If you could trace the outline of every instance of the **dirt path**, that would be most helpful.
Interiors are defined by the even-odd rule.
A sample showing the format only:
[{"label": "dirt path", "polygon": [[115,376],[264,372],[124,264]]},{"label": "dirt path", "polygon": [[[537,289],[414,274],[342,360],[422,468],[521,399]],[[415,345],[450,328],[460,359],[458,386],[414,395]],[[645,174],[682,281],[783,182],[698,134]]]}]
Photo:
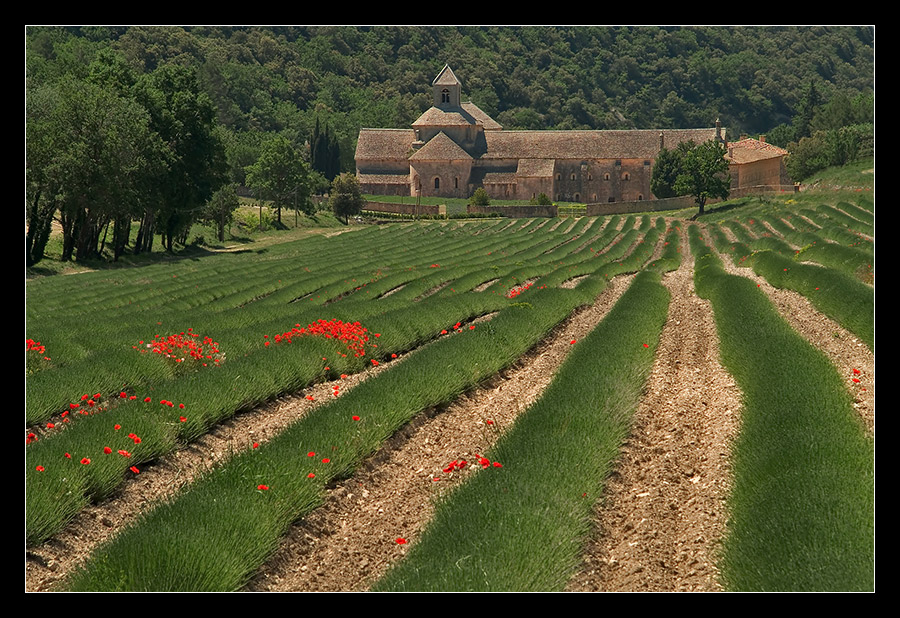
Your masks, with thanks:
[{"label": "dirt path", "polygon": [[791,290],[775,288],[749,268],[735,266],[729,256],[719,255],[727,272],[752,279],[768,297],[784,319],[800,334],[828,357],[844,379],[860,418],[868,435],[875,435],[875,356],[868,346],[833,320],[822,314],[803,296]]},{"label": "dirt path", "polygon": [[[593,306],[577,313],[517,364],[499,375],[487,385],[462,397],[446,408],[419,419],[373,458],[368,466],[346,482],[331,490],[324,506],[293,528],[277,553],[246,588],[256,591],[364,591],[411,547],[431,517],[434,499],[465,479],[472,469],[448,474],[442,471],[452,461],[463,458],[472,461],[475,454],[487,451],[503,431],[543,391],[571,348],[571,340],[583,337],[603,318],[627,286],[623,278],[612,282]],[[406,544],[395,543],[397,538],[406,539]]]},{"label": "dirt path", "polygon": [[[662,279],[671,294],[668,319],[663,329],[655,363],[634,418],[632,430],[596,515],[595,534],[584,555],[581,570],[568,584],[569,591],[717,591],[716,546],[724,531],[725,503],[729,486],[728,448],[739,422],[740,394],[730,375],[719,364],[716,332],[708,303],[694,294],[692,257],[685,255],[680,268]],[[680,245],[687,251],[686,237]]]},{"label": "dirt path", "polygon": [[[158,501],[172,495],[216,464],[228,458],[235,452],[251,447],[254,442],[263,443],[275,436],[292,423],[306,415],[317,403],[333,397],[333,382],[317,385],[294,396],[280,398],[268,405],[225,421],[195,442],[164,457],[152,465],[142,466],[141,473],[128,479],[113,497],[100,504],[87,506],[58,534],[42,545],[26,552],[26,591],[46,591],[89,557],[94,550]],[[387,363],[339,381],[341,390],[345,391],[388,368]]]},{"label": "dirt path", "polygon": [[[717,336],[708,304],[693,293],[693,260],[687,254],[680,269],[662,278],[671,293],[671,304],[654,367],[605,499],[596,512],[596,531],[584,553],[582,569],[569,582],[570,591],[717,591],[715,558],[724,523],[724,502],[728,489],[728,449],[739,422],[740,396],[730,376],[718,364]],[[354,477],[330,489],[325,505],[293,527],[278,551],[245,588],[256,591],[362,591],[406,553],[429,520],[434,498],[465,479],[471,470],[443,473],[448,462],[485,452],[543,390],[571,348],[570,340],[582,338],[603,318],[627,286],[627,277],[615,279],[594,306],[578,312],[516,365],[444,409],[425,414],[400,433]],[[153,502],[172,493],[233,452],[271,438],[316,405],[304,397],[312,393],[316,402],[332,397],[330,384],[325,384],[228,421],[197,442],[149,467],[127,482],[113,499],[86,509],[57,537],[26,555],[26,591],[46,590]],[[869,431],[874,433],[874,355],[854,337],[814,310],[806,300],[793,292],[774,289],[747,269],[735,267],[724,257],[727,270],[754,279],[793,326],[830,357],[846,378],[861,417]],[[342,391],[390,367],[388,363],[342,381]],[[680,245],[688,252],[687,238]]]}]

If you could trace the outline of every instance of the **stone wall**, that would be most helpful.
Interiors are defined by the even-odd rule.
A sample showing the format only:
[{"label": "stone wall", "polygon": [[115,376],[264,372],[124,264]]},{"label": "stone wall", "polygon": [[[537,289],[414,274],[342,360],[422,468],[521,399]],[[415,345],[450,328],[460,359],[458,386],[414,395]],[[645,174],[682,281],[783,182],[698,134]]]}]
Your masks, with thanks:
[{"label": "stone wall", "polygon": [[586,216],[594,216],[618,214],[630,214],[642,212],[654,212],[690,208],[695,206],[694,198],[688,196],[682,197],[624,202],[599,203],[587,204]]},{"label": "stone wall", "polygon": [[466,208],[467,213],[472,214],[489,214],[498,213],[502,216],[512,218],[549,217],[556,217],[558,213],[557,205],[533,206],[526,205],[518,206],[476,206],[469,204]]},{"label": "stone wall", "polygon": [[446,215],[446,205],[419,205],[408,203],[391,203],[367,201],[362,210],[366,211],[377,212],[394,213],[408,215]]}]

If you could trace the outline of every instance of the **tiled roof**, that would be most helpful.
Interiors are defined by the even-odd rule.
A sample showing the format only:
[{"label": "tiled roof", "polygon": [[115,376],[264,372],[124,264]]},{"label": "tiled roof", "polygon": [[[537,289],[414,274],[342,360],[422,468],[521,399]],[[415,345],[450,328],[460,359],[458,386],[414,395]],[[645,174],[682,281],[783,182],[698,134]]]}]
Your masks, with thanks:
[{"label": "tiled roof", "polygon": [[402,174],[370,174],[360,173],[358,177],[360,183],[364,183],[408,185],[410,181],[410,177],[408,173]]},{"label": "tiled roof", "polygon": [[729,158],[732,162],[739,164],[774,158],[782,157],[788,154],[788,151],[774,145],[752,138],[746,138],[735,142],[728,144]]},{"label": "tiled roof", "polygon": [[659,151],[660,134],[662,133],[665,147],[673,148],[679,143],[692,140],[698,144],[715,138],[716,128],[702,129],[668,130],[526,131],[498,131],[486,132],[487,151],[483,159],[519,159],[525,157],[532,159],[544,158],[552,159],[651,159],[656,157]]},{"label": "tiled roof", "polygon": [[471,102],[465,102],[459,107],[446,108],[432,107],[425,111],[412,125],[413,127],[440,126],[458,126],[481,125],[487,130],[499,130],[503,127]]},{"label": "tiled roof", "polygon": [[360,130],[355,157],[357,161],[370,159],[389,160],[407,160],[410,154],[412,144],[415,139],[415,132],[411,129],[372,129],[364,128]]},{"label": "tiled roof", "polygon": [[411,160],[420,161],[435,161],[472,160],[471,156],[444,133],[440,132],[431,139],[410,157]]},{"label": "tiled roof", "polygon": [[472,102],[465,102],[461,104],[464,110],[474,117],[479,124],[483,125],[485,130],[501,130],[503,127]]},{"label": "tiled roof", "polygon": [[517,176],[522,177],[552,177],[555,165],[553,159],[521,159],[518,161]]},{"label": "tiled roof", "polygon": [[460,83],[447,63],[432,83],[433,86],[442,85],[460,85]]},{"label": "tiled roof", "polygon": [[496,183],[511,184],[516,182],[517,177],[515,173],[509,172],[488,172],[483,175],[483,183]]}]

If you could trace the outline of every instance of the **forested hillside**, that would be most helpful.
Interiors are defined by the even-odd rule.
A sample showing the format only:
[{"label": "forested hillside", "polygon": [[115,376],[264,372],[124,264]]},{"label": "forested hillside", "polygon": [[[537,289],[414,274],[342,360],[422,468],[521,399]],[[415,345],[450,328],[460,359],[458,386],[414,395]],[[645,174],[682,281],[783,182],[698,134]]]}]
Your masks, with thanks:
[{"label": "forested hillside", "polygon": [[[334,132],[341,147],[342,168],[352,170],[353,147],[360,127],[407,127],[430,103],[429,83],[447,62],[463,82],[463,93],[508,129],[542,129],[685,128],[710,126],[718,116],[731,133],[768,133],[803,111],[804,100],[821,105],[837,95],[870,103],[874,87],[874,28],[865,27],[698,27],[694,28],[622,27],[277,27],[124,27],[38,28],[27,31],[26,59],[30,84],[57,79],[64,73],[84,73],[93,55],[107,47],[121,54],[133,69],[144,74],[170,62],[196,67],[202,87],[214,100],[220,123],[228,129],[233,170],[252,163],[262,133],[279,132],[309,137],[317,118]],[[809,87],[815,88],[815,100],[809,101]]]},{"label": "forested hillside", "polygon": [[788,171],[794,180],[872,154],[874,139],[874,29],[870,27],[681,27],[158,27],[26,27],[26,136],[27,264],[43,259],[54,222],[62,228],[61,260],[67,261],[152,251],[155,236],[167,251],[185,243],[195,221],[216,225],[220,239],[236,204],[239,186],[275,203],[280,223],[281,204],[310,212],[310,194],[328,193],[337,174],[354,171],[355,143],[361,127],[407,128],[431,103],[430,83],[446,62],[463,83],[463,94],[508,129],[699,128],[721,121],[730,139],[766,132],[768,141],[789,149]]}]

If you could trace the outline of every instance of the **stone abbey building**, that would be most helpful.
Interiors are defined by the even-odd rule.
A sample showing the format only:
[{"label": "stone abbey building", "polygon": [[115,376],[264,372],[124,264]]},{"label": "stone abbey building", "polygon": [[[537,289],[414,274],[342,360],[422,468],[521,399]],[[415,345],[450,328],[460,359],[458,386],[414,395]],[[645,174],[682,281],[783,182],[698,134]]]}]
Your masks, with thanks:
[{"label": "stone abbey building", "polygon": [[[663,148],[672,149],[682,142],[700,143],[716,139],[726,144],[724,130],[718,125],[711,128],[675,130],[615,130],[507,131],[472,102],[461,102],[461,84],[449,66],[445,66],[433,81],[433,106],[422,114],[409,129],[364,129],[360,131],[356,152],[357,176],[364,194],[469,198],[478,187],[484,187],[491,199],[530,200],[542,193],[555,201],[591,203],[628,202],[654,199],[650,189],[651,172],[657,153]],[[742,140],[729,148],[733,181],[741,182],[735,164],[753,163],[753,170],[744,174],[758,184],[781,184],[784,176],[782,159],[786,152],[757,140]]]}]

